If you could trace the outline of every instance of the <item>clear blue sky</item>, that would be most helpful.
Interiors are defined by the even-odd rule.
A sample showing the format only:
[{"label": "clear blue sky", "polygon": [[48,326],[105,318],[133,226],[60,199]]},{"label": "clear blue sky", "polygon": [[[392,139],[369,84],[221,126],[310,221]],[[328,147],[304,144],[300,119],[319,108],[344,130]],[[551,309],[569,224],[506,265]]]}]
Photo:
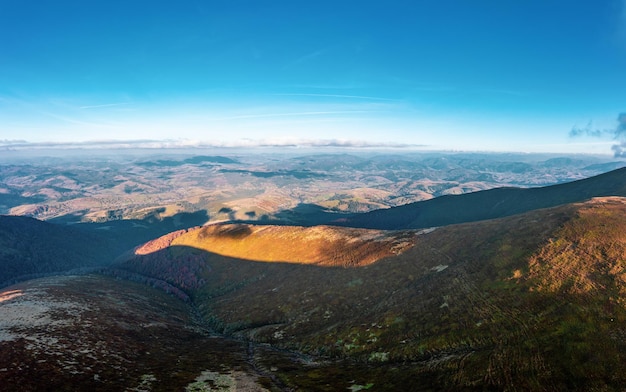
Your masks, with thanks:
[{"label": "clear blue sky", "polygon": [[228,145],[267,143],[315,143],[335,140],[349,144],[412,144],[434,149],[611,153],[612,137],[594,137],[583,132],[571,138],[572,127],[606,130],[616,128],[618,113],[626,111],[626,0],[434,1],[296,1],[229,0],[211,1],[90,1],[0,0],[0,141],[25,140],[29,142],[79,142],[97,140],[173,140],[191,144],[199,142]]}]

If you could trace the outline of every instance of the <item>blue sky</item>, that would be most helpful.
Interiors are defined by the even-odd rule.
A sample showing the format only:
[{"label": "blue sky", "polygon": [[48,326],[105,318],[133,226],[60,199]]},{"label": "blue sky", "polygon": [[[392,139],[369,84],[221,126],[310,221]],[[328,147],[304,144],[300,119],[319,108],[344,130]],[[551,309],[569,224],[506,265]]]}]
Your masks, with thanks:
[{"label": "blue sky", "polygon": [[0,142],[17,141],[62,143],[101,140],[163,140],[192,145],[321,144],[330,143],[360,146],[421,146],[425,149],[611,153],[611,145],[619,142],[608,132],[569,132],[574,128],[616,130],[618,114],[626,110],[626,0],[540,1],[260,1],[64,1],[0,0],[0,123]]}]

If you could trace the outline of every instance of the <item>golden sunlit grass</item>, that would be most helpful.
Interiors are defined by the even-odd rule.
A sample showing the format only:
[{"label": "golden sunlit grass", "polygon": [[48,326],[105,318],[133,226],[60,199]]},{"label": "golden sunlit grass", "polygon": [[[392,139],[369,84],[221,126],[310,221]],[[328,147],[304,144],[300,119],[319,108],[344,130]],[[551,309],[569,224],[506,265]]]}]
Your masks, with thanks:
[{"label": "golden sunlit grass", "polygon": [[529,274],[527,278],[536,281],[536,290],[551,292],[565,292],[573,294],[594,294],[614,288],[619,296],[613,300],[623,303],[626,291],[626,220],[622,217],[626,209],[626,205],[619,198],[599,198],[580,207],[575,218],[571,220],[558,231],[548,243],[529,260]]},{"label": "golden sunlit grass", "polygon": [[6,301],[10,300],[14,298],[22,296],[23,294],[21,290],[9,290],[4,292],[0,292],[0,303]]},{"label": "golden sunlit grass", "polygon": [[376,230],[356,229],[323,226],[309,227],[285,226],[260,226],[241,224],[208,225],[191,231],[172,239],[171,246],[186,246],[225,256],[246,260],[341,266],[357,266],[370,264],[384,257],[398,254],[413,245],[415,233],[411,231],[395,232],[388,232]]}]

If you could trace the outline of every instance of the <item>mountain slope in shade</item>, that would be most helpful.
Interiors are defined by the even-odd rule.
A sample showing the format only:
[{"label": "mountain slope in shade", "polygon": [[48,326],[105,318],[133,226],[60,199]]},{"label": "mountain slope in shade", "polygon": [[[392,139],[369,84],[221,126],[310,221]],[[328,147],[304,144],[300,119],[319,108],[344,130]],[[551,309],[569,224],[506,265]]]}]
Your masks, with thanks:
[{"label": "mountain slope in shade", "polygon": [[123,220],[108,222],[104,224],[87,223],[70,225],[43,221],[28,217],[0,215],[0,287],[22,280],[79,269],[86,269],[109,264],[122,253],[153,238],[166,234],[177,228],[199,225],[207,220],[206,212],[200,211],[195,213],[180,213],[161,219],[152,216],[142,220]]},{"label": "mountain slope in shade", "polygon": [[0,286],[12,280],[32,276],[56,273],[78,268],[91,267],[108,263],[115,257],[115,253],[111,242],[93,233],[89,233],[66,226],[49,223],[26,217],[16,216],[0,216]]},{"label": "mountain slope in shade", "polygon": [[607,173],[581,180],[539,188],[500,188],[458,195],[447,195],[428,200],[352,216],[337,223],[343,226],[372,228],[377,229],[398,229],[434,227],[503,217],[537,209],[552,207],[564,204],[583,201],[593,197],[616,196],[626,196],[626,168],[621,168]]},{"label": "mountain slope in shade", "polygon": [[[219,332],[325,358],[348,358],[359,363],[391,368],[408,363],[412,376],[437,389],[530,389],[534,390],[615,389],[625,388],[626,324],[626,201],[622,198],[600,198],[583,203],[567,205],[494,220],[443,227],[429,232],[412,232],[413,247],[371,263],[332,266],[250,260],[204,251],[204,242],[220,242],[215,232],[202,239],[193,230],[176,238],[186,246],[171,244],[151,253],[135,256],[122,267],[141,270],[167,280],[167,272],[192,257],[200,258],[202,267],[195,270],[203,284],[189,290],[199,310]],[[283,226],[282,242],[273,243],[274,248],[294,247],[304,232]],[[304,375],[296,369],[281,374],[287,384]],[[342,246],[327,249],[341,254]]]}]

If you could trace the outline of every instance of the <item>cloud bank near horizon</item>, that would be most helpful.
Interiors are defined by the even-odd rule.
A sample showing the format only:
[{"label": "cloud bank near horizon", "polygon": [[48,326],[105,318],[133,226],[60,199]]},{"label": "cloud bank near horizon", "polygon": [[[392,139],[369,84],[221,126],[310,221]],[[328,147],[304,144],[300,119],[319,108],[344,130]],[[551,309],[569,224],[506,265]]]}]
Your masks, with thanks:
[{"label": "cloud bank near horizon", "polygon": [[98,140],[75,142],[30,142],[22,140],[0,140],[0,150],[8,151],[54,149],[165,149],[188,148],[270,148],[274,147],[301,148],[342,148],[365,149],[407,149],[428,147],[428,145],[387,142],[372,142],[360,140],[326,139],[243,139],[235,141],[202,141],[181,139],[177,140],[161,140],[139,139],[137,140]]}]

